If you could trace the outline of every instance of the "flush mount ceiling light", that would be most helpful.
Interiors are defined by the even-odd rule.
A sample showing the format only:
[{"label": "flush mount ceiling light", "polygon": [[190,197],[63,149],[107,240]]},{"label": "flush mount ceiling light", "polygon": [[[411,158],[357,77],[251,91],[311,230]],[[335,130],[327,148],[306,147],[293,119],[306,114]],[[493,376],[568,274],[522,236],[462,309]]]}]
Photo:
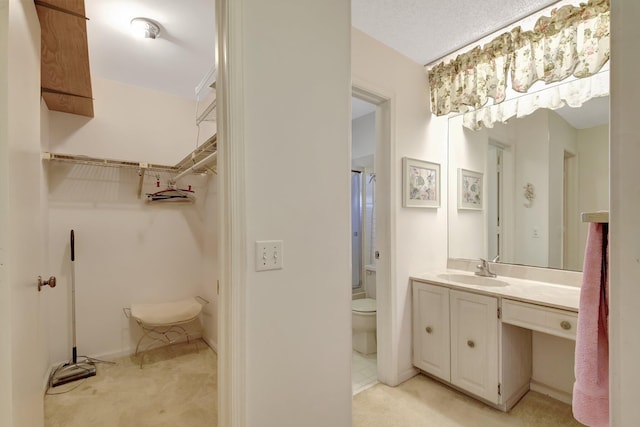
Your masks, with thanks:
[{"label": "flush mount ceiling light", "polygon": [[138,17],[131,20],[131,28],[134,35],[138,37],[143,38],[156,39],[160,33],[160,29],[159,25],[147,18]]}]

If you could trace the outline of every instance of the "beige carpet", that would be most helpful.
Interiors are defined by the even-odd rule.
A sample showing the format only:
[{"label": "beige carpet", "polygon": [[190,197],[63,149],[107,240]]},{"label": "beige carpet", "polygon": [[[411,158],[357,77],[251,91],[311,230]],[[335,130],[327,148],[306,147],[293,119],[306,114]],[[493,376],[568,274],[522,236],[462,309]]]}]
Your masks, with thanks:
[{"label": "beige carpet", "polygon": [[161,426],[208,427],[217,426],[217,356],[202,340],[197,341],[197,350],[194,343],[169,346],[147,352],[142,370],[139,366],[139,359],[125,357],[115,360],[115,365],[97,364],[97,376],[49,389],[45,398],[45,427],[130,427]]},{"label": "beige carpet", "polygon": [[353,401],[353,427],[475,427],[528,426],[583,426],[573,419],[570,406],[535,392],[530,392],[508,413],[503,413],[449,388],[423,375],[419,375],[394,388],[379,384],[354,396]]}]

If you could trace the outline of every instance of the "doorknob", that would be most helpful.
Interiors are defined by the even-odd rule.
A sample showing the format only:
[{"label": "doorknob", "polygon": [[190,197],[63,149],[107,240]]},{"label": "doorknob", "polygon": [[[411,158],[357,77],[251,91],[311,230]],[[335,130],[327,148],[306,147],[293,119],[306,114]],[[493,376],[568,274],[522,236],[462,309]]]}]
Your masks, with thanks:
[{"label": "doorknob", "polygon": [[38,276],[38,291],[40,292],[42,287],[47,286],[51,286],[49,287],[54,288],[56,285],[56,280],[55,276],[51,276],[48,280],[42,280],[42,276]]}]

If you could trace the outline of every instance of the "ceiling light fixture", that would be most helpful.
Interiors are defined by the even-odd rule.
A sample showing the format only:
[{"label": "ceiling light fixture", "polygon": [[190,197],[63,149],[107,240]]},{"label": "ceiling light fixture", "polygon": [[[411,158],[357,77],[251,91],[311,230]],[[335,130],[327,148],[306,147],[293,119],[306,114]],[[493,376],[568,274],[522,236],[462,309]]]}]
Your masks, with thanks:
[{"label": "ceiling light fixture", "polygon": [[160,29],[159,25],[147,18],[138,17],[131,20],[131,26],[133,34],[138,37],[143,38],[156,39],[160,33]]}]

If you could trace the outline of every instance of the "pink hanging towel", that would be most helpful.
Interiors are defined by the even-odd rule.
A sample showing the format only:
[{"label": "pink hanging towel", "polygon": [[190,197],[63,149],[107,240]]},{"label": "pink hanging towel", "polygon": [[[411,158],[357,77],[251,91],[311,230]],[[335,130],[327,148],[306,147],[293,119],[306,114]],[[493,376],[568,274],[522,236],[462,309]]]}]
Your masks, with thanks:
[{"label": "pink hanging towel", "polygon": [[608,291],[608,258],[607,254],[608,224],[590,223],[588,232],[583,271],[583,280],[580,297],[575,354],[575,375],[576,379],[573,390],[573,414],[576,420],[590,427],[609,427],[609,396],[608,307],[607,303]]}]

